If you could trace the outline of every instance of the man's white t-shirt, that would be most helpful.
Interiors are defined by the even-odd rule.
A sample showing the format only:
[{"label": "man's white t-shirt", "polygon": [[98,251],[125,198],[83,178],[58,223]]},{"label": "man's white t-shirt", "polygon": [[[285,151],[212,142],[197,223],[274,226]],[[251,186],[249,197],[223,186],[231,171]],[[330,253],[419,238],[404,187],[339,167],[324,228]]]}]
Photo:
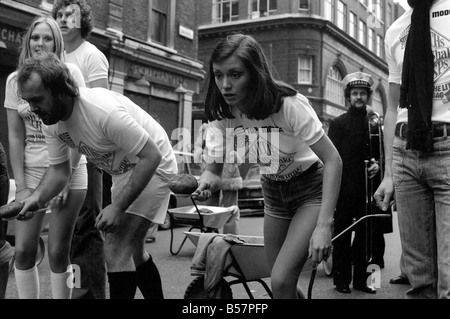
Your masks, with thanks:
[{"label": "man's white t-shirt", "polygon": [[206,139],[206,146],[207,150],[206,159],[209,163],[214,161],[221,162],[232,151],[236,151],[241,158],[248,162],[258,163],[262,174],[270,179],[280,181],[288,180],[302,173],[319,160],[316,154],[311,150],[310,146],[318,142],[325,134],[322,124],[306,97],[300,94],[285,98],[280,111],[263,120],[252,120],[240,115],[238,108],[233,108],[232,112],[235,118],[211,122],[207,130]]},{"label": "man's white t-shirt", "polygon": [[122,174],[132,169],[139,160],[137,156],[150,137],[153,140],[162,154],[162,159],[157,171],[165,176],[170,177],[177,172],[177,162],[169,138],[161,125],[141,108],[126,97],[115,92],[102,88],[80,88],[80,95],[75,101],[72,115],[69,119],[50,126],[44,126],[44,132],[47,138],[50,164],[55,165],[65,162],[68,157],[68,147],[75,148],[87,157],[89,161],[99,168],[114,176]]},{"label": "man's white t-shirt", "polygon": [[[436,0],[432,6],[430,12],[431,37],[433,53],[435,57],[434,76],[434,92],[432,118],[432,122],[450,122],[450,104],[444,104],[443,99],[445,93],[450,90],[450,1],[446,0]],[[407,38],[409,33],[413,8],[409,8],[400,18],[396,20],[388,30],[385,38],[386,58],[389,68],[389,83],[401,84],[403,61]],[[407,122],[408,114],[407,109],[398,108],[397,122]]]},{"label": "man's white t-shirt", "polygon": [[94,45],[87,41],[83,41],[83,43],[75,50],[69,53],[65,52],[65,61],[70,62],[78,66],[82,73],[86,83],[86,87],[91,87],[90,84],[94,81],[102,79],[108,79],[109,63],[104,54]]}]

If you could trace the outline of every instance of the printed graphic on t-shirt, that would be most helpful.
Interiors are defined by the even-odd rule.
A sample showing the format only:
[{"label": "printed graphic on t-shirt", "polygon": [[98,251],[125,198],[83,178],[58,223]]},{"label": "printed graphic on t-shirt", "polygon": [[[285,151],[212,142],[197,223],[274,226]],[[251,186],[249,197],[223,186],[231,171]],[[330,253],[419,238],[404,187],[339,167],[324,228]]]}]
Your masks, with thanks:
[{"label": "printed graphic on t-shirt", "polygon": [[410,31],[411,25],[400,34],[399,41],[401,44],[401,49],[404,50],[406,46],[408,36]]},{"label": "printed graphic on t-shirt", "polygon": [[[35,113],[34,114],[28,106],[24,111],[23,117],[24,121],[28,122],[31,127],[33,127],[34,131],[32,130],[27,134],[26,139],[26,143],[29,144],[41,144],[46,142],[45,137],[45,135],[41,133],[42,131],[42,122],[38,116]],[[23,100],[21,100],[20,104],[27,104],[27,102]],[[33,134],[29,133],[33,132]]]},{"label": "printed graphic on t-shirt", "polygon": [[42,132],[42,123],[39,117],[28,108],[26,113],[24,117],[24,120],[28,121],[32,127],[36,129],[37,130]]},{"label": "printed graphic on t-shirt", "polygon": [[114,153],[103,153],[98,151],[94,149],[82,142],[80,142],[79,147],[79,151],[82,155],[83,153],[89,161],[90,162],[97,167],[109,173],[111,173],[111,169],[114,157]]},{"label": "printed graphic on t-shirt", "polygon": [[287,174],[282,174],[285,172],[294,164],[295,158],[295,154],[286,154],[281,151],[280,150],[280,154],[278,164],[278,172],[275,174],[268,174],[265,176],[272,180],[279,181],[286,181],[302,173],[303,171],[302,167],[300,166],[295,169]]},{"label": "printed graphic on t-shirt", "polygon": [[130,162],[125,156],[118,168],[114,170],[112,168],[115,156],[114,152],[103,153],[96,150],[82,142],[79,143],[79,147],[76,146],[69,133],[65,132],[58,135],[61,140],[71,148],[76,148],[82,154],[86,156],[90,163],[100,169],[112,175],[119,175],[124,173],[134,168],[135,164]]},{"label": "printed graphic on t-shirt", "polygon": [[61,140],[71,148],[75,149],[76,147],[75,143],[73,141],[70,136],[70,134],[66,132],[67,133],[63,133],[58,136]]},{"label": "printed graphic on t-shirt", "polygon": [[[439,80],[443,75],[449,71],[450,67],[450,40],[435,30],[431,30],[432,47],[435,61],[435,82]],[[435,87],[435,93],[439,93],[441,86]],[[447,82],[446,87],[446,92],[449,88]],[[443,97],[439,97],[440,100]]]},{"label": "printed graphic on t-shirt", "polygon": [[[433,98],[436,100],[443,100],[444,94],[450,90],[450,82],[444,83],[439,83],[439,80],[446,74],[450,71],[450,39],[440,33],[432,28],[431,33],[432,48],[435,62],[434,69],[434,80],[435,84]],[[403,51],[405,48],[410,29],[410,25],[404,32],[402,32],[399,38]]]},{"label": "printed graphic on t-shirt", "polygon": [[292,175],[283,175],[283,172],[288,171],[290,167],[294,162],[294,158],[295,154],[286,154],[280,150],[280,134],[284,130],[281,128],[272,126],[262,127],[253,127],[245,128],[241,126],[234,129],[234,150],[246,163],[258,163],[260,166],[260,172],[272,179],[277,180],[288,180]]},{"label": "printed graphic on t-shirt", "polygon": [[134,168],[135,164],[130,162],[128,158],[124,157],[118,168],[114,170],[112,168],[115,156],[115,152],[103,153],[98,151],[81,142],[80,141],[80,145],[79,149],[80,153],[85,155],[90,162],[97,167],[112,175],[120,175]]}]

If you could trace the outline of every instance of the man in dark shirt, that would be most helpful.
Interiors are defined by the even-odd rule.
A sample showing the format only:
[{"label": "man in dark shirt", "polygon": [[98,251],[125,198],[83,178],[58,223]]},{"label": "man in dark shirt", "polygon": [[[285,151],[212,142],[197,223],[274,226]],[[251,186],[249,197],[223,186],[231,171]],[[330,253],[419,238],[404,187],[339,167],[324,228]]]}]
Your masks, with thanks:
[{"label": "man in dark shirt", "polygon": [[[353,223],[354,219],[358,219],[367,214],[373,214],[377,208],[371,201],[373,193],[380,182],[380,144],[382,140],[380,119],[367,105],[372,93],[373,79],[368,73],[356,72],[346,76],[343,82],[345,89],[345,96],[350,105],[349,111],[331,121],[328,135],[338,150],[343,162],[343,170],[340,194],[334,217],[334,230],[336,236]],[[342,293],[350,293],[349,285],[352,280],[352,262],[354,266],[353,273],[353,288],[368,293],[376,293],[376,288],[367,285],[368,272],[367,267],[371,264],[378,264],[381,268],[384,267],[383,257],[385,245],[383,234],[376,220],[369,219],[354,228],[355,236],[352,244],[352,232],[349,231],[333,242],[333,273],[335,288]]]}]

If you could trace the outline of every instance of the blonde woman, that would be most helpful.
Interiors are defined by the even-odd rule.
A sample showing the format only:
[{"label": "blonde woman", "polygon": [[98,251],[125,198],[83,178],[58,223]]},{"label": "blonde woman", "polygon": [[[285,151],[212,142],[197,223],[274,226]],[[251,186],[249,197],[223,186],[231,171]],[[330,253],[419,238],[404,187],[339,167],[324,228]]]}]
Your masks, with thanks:
[{"label": "blonde woman", "polygon": [[[7,111],[10,150],[9,155],[17,189],[15,200],[20,201],[30,196],[33,190],[37,188],[46,171],[49,164],[48,155],[45,137],[42,131],[42,119],[34,113],[29,104],[18,95],[17,84],[17,72],[13,72],[7,79],[5,98],[5,107]],[[70,245],[77,216],[86,195],[87,181],[86,161],[84,157],[80,158],[77,152],[73,152],[72,167],[72,178],[63,191],[51,201],[51,212],[49,220],[48,251],[51,273],[51,282],[53,299],[71,299],[72,290],[67,283],[68,276],[72,274],[70,259]],[[19,298],[24,299],[39,299],[39,278],[35,260],[38,247],[38,242],[45,212],[40,210],[31,220],[15,222],[15,274]],[[47,53],[54,53],[61,59],[64,51],[62,35],[57,23],[52,17],[38,17],[31,24],[23,39],[23,45],[19,59],[19,68],[27,58],[43,56]],[[81,72],[75,65],[67,64],[79,87],[85,86]]]}]

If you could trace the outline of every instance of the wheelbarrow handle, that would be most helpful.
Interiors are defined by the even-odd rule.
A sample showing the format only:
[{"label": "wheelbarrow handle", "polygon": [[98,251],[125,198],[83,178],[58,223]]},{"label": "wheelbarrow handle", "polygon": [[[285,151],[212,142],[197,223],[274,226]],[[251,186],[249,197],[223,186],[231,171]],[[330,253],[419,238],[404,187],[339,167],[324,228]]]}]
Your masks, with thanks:
[{"label": "wheelbarrow handle", "polygon": [[355,222],[340,233],[334,237],[333,237],[331,241],[333,242],[344,234],[348,231],[353,228],[358,224],[364,220],[370,218],[378,217],[379,219],[380,217],[387,218],[392,216],[389,214],[373,214],[371,215],[367,215],[362,217]]},{"label": "wheelbarrow handle", "polygon": [[[384,218],[391,217],[391,215],[389,214],[374,214],[370,215],[367,215],[362,217],[355,222],[340,233],[330,240],[333,242],[348,231],[355,227],[358,224],[366,219],[371,218]],[[312,290],[317,270],[317,264],[312,270],[312,271],[308,288],[308,292],[307,297],[308,299],[312,299]]]}]

